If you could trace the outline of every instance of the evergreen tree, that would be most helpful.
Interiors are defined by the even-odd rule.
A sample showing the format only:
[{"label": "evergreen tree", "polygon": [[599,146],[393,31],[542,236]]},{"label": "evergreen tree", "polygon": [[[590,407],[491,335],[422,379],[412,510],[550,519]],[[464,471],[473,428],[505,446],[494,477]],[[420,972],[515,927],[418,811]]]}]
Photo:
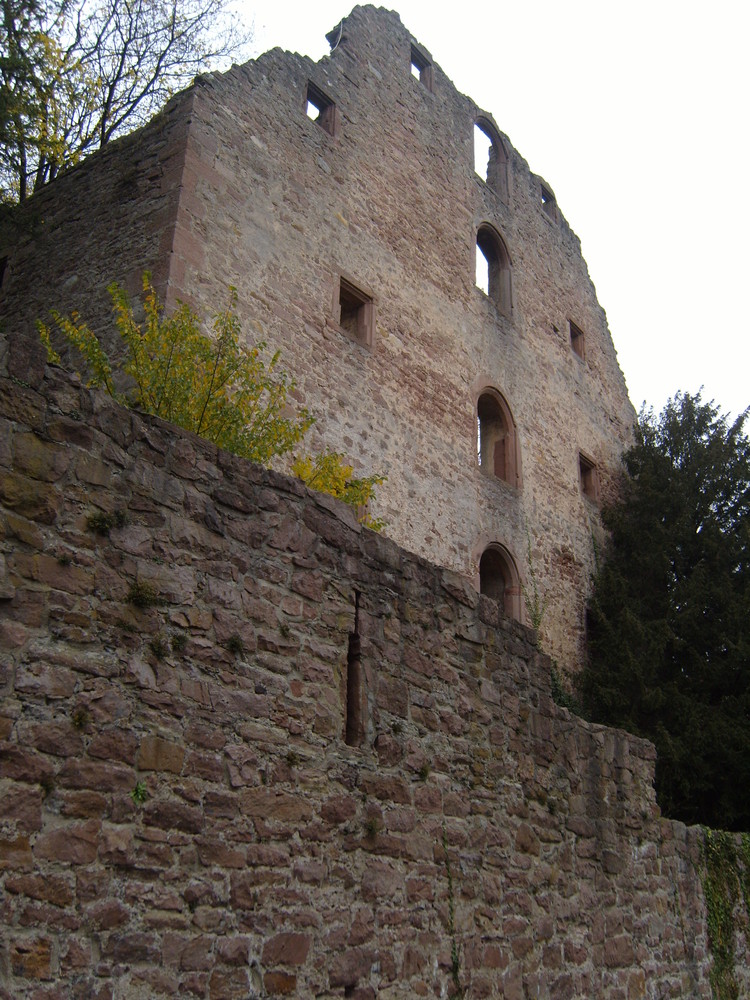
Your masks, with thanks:
[{"label": "evergreen tree", "polygon": [[658,801],[667,816],[721,828],[750,830],[750,579],[750,442],[742,431],[748,410],[731,424],[712,403],[702,403],[700,395],[678,394],[657,418],[651,410],[640,414],[638,440],[625,456],[627,474],[620,503],[602,512],[611,537],[606,558],[598,573],[589,612],[589,658],[579,683],[584,709],[595,720],[622,727],[652,740],[657,748],[656,784]]}]

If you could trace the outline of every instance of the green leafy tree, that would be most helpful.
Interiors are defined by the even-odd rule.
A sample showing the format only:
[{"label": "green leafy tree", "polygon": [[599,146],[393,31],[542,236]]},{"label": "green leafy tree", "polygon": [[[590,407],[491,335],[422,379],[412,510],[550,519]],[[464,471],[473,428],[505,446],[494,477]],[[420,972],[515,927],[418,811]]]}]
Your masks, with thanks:
[{"label": "green leafy tree", "polygon": [[239,322],[234,311],[236,293],[232,289],[230,306],[215,317],[212,338],[201,332],[198,316],[184,303],[170,316],[166,317],[147,274],[144,278],[144,323],[137,323],[127,294],[116,283],[108,287],[114,306],[117,329],[127,351],[122,367],[130,388],[122,390],[110,359],[96,335],[74,314],[69,318],[52,311],[54,327],[39,323],[40,334],[51,362],[61,360],[51,343],[54,330],[80,353],[90,373],[89,386],[105,389],[116,400],[172,422],[210,440],[228,451],[264,464],[295,449],[313,422],[313,418],[304,408],[293,416],[287,415],[289,394],[294,385],[279,364],[279,352],[266,361],[263,343],[248,348],[241,343]]},{"label": "green leafy tree", "polygon": [[637,443],[624,455],[627,472],[620,502],[602,512],[611,537],[607,554],[598,573],[589,612],[589,659],[579,681],[585,710],[593,718],[652,739],[657,748],[656,784],[659,803],[668,816],[727,829],[750,829],[750,603],[750,443],[743,430],[747,412],[730,423],[712,403],[702,403],[700,395],[678,394],[657,418],[652,411],[641,411]]},{"label": "green leafy tree", "polygon": [[84,155],[147,121],[177,91],[188,85],[194,76],[240,55],[250,39],[232,12],[230,0],[5,0],[0,0],[0,194],[5,201],[20,201]]}]

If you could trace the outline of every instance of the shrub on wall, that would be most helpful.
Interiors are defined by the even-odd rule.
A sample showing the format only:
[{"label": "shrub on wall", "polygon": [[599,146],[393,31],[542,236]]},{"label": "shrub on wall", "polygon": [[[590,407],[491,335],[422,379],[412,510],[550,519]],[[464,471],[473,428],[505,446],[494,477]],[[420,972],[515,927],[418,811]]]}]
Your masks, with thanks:
[{"label": "shrub on wall", "polygon": [[[88,386],[104,389],[117,401],[174,423],[241,457],[266,465],[276,457],[287,455],[299,444],[315,419],[304,407],[290,416],[290,394],[295,385],[280,365],[280,351],[266,359],[264,342],[248,347],[242,343],[240,324],[235,312],[237,292],[231,288],[229,306],[213,318],[213,337],[202,332],[198,315],[182,302],[171,316],[166,316],[147,273],[143,279],[144,323],[138,324],[126,292],[114,282],[108,289],[114,306],[116,327],[127,351],[119,373],[98,338],[75,312],[70,318],[52,310],[53,326],[38,322],[38,328],[50,362],[61,362],[51,340],[55,332],[79,353],[90,375]],[[358,508],[360,521],[377,531],[384,523],[370,515],[367,508],[384,476],[356,477],[342,454],[326,451],[316,456],[297,458],[292,471],[313,489],[331,494]]]}]

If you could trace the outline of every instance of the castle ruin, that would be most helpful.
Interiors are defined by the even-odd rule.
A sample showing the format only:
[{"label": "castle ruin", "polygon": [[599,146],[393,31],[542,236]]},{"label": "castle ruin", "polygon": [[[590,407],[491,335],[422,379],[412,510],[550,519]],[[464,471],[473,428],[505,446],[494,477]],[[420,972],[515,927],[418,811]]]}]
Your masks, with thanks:
[{"label": "castle ruin", "polygon": [[[530,623],[524,595],[538,587],[543,647],[566,669],[576,670],[582,655],[585,603],[601,531],[599,503],[610,496],[635,417],[580,247],[545,180],[532,173],[489,113],[460,93],[393,12],[359,6],[328,34],[332,52],[319,62],[276,49],[230,72],[200,78],[146,127],[104,149],[30,199],[21,228],[0,234],[0,257],[6,260],[0,311],[18,336],[51,308],[79,311],[96,331],[113,325],[106,286],[115,279],[136,297],[147,269],[168,305],[182,299],[209,317],[225,305],[229,284],[239,291],[238,313],[248,336],[282,352],[282,364],[296,379],[298,400],[318,418],[309,445],[343,451],[359,474],[385,473],[376,508],[396,543],[468,578],[520,621]],[[475,135],[486,149],[475,163]]]}]

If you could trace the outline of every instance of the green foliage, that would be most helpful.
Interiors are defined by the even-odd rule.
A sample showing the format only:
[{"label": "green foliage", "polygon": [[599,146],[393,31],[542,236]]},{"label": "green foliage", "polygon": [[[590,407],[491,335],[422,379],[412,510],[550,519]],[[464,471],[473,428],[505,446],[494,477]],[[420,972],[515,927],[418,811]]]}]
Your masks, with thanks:
[{"label": "green foliage", "polygon": [[448,848],[446,829],[443,823],[442,836],[442,843],[448,888],[448,928],[451,939],[451,976],[453,981],[454,991],[450,996],[450,1000],[463,1000],[465,994],[460,982],[460,953],[456,934],[455,921],[455,906],[454,883]]},{"label": "green foliage", "polygon": [[126,600],[137,608],[144,609],[153,606],[158,603],[159,599],[156,589],[148,581],[136,580],[130,585]]},{"label": "green foliage", "polygon": [[369,817],[364,824],[364,834],[367,839],[374,839],[378,834],[380,827],[378,820],[374,817]]},{"label": "green foliage", "polygon": [[229,652],[236,656],[240,656],[244,655],[245,649],[242,638],[238,634],[234,633],[227,639],[226,647]]},{"label": "green foliage", "polygon": [[387,477],[380,475],[358,478],[353,478],[353,467],[347,463],[343,455],[335,451],[327,450],[313,457],[305,456],[296,458],[292,468],[293,473],[312,489],[332,495],[357,508],[359,521],[371,530],[380,531],[386,526],[382,519],[372,517],[367,510],[368,503],[375,498],[375,488],[386,481]]},{"label": "green foliage", "polygon": [[0,0],[0,200],[19,201],[89,152],[148,120],[176,90],[188,85],[197,73],[213,67],[217,62],[238,55],[248,40],[227,0],[63,0]]},{"label": "green foliage", "polygon": [[[313,421],[304,408],[294,417],[287,416],[288,396],[294,384],[279,367],[279,352],[266,361],[263,356],[264,343],[249,348],[240,343],[240,325],[234,311],[236,292],[232,289],[229,307],[215,317],[213,338],[201,332],[198,316],[184,303],[170,316],[166,317],[148,275],[143,276],[145,321],[138,325],[126,293],[116,283],[109,287],[114,306],[117,329],[128,351],[122,369],[135,386],[128,394],[117,389],[112,365],[98,338],[75,313],[70,319],[52,312],[57,331],[81,354],[91,374],[89,386],[104,388],[116,400],[160,417],[208,439],[228,451],[263,464],[295,448]],[[52,362],[60,359],[51,345],[51,328],[39,323],[40,334]]]},{"label": "green foliage", "polygon": [[750,443],[742,430],[746,413],[730,424],[712,404],[703,404],[699,395],[678,394],[657,419],[652,411],[640,413],[638,440],[625,456],[627,474],[620,503],[602,512],[611,537],[607,554],[596,576],[594,594],[589,609],[589,659],[579,684],[585,709],[593,719],[625,728],[653,740],[657,748],[656,786],[659,803],[668,816],[734,830],[750,828],[750,797],[739,791],[750,786],[750,472]]},{"label": "green foliage", "polygon": [[[121,369],[131,387],[125,392],[120,387],[122,380],[98,338],[75,312],[69,318],[52,310],[53,326],[37,323],[50,362],[60,363],[60,357],[53,344],[53,335],[60,337],[80,355],[89,373],[89,386],[106,390],[115,400],[177,424],[242,457],[267,465],[276,457],[286,455],[299,444],[314,420],[305,408],[290,416],[290,395],[295,385],[279,364],[279,351],[266,360],[263,342],[248,348],[241,341],[241,328],[235,313],[237,293],[231,288],[229,306],[214,318],[212,337],[202,333],[198,316],[184,303],[167,318],[147,274],[143,278],[144,321],[139,325],[125,291],[115,283],[110,286],[117,330],[127,352]],[[339,452],[325,451],[314,457],[297,457],[292,471],[312,488],[337,496],[357,509],[360,522],[379,532],[385,523],[369,514],[367,508],[384,476],[353,477],[353,469]],[[88,528],[104,535],[120,520],[110,521],[120,515],[91,515]]]},{"label": "green foliage", "polygon": [[164,638],[160,635],[156,635],[149,641],[149,648],[158,661],[162,659],[168,654],[168,646]]},{"label": "green foliage", "polygon": [[136,805],[142,805],[148,797],[148,793],[146,783],[143,781],[138,781],[130,793],[131,798]]},{"label": "green foliage", "polygon": [[187,635],[183,632],[177,632],[172,635],[170,642],[172,650],[177,654],[183,653],[187,645]]},{"label": "green foliage", "polygon": [[571,689],[570,679],[569,675],[561,674],[555,661],[552,662],[550,676],[551,686],[551,692],[553,700],[557,705],[568,709],[577,714],[581,714],[581,707],[580,703]]},{"label": "green foliage", "polygon": [[118,510],[112,513],[96,512],[87,517],[87,529],[106,538],[113,527],[121,527],[125,525],[127,519],[124,511]]},{"label": "green foliage", "polygon": [[90,720],[90,714],[87,708],[83,706],[79,706],[74,709],[71,717],[71,721],[74,729],[79,730],[84,730]]},{"label": "green foliage", "polygon": [[741,888],[746,908],[750,917],[746,887],[750,872],[748,865],[747,834],[742,837],[742,865],[740,865],[731,833],[705,828],[702,855],[703,866],[702,879],[707,912],[708,939],[713,961],[710,979],[714,1000],[739,1000],[739,990],[734,972],[736,927],[734,914]]}]

